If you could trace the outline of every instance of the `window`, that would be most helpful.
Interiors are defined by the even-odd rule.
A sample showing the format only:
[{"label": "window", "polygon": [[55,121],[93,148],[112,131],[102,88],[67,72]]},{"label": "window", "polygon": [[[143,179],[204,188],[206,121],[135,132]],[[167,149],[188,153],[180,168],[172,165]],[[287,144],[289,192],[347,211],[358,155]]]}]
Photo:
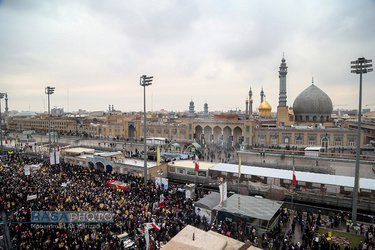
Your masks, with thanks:
[{"label": "window", "polygon": [[191,131],[192,127],[192,124],[189,124],[189,128]]},{"label": "window", "polygon": [[175,167],[170,167],[169,170],[169,172],[174,173],[175,173],[176,170]]},{"label": "window", "polygon": [[181,174],[185,174],[185,169],[178,168],[178,173]]},{"label": "window", "polygon": [[272,136],[274,137],[271,137],[271,144],[276,144],[274,145],[278,144],[278,138],[276,136]]},{"label": "window", "polygon": [[246,138],[246,144],[249,144],[249,138]]},{"label": "window", "polygon": [[192,139],[192,135],[190,133],[189,135],[189,139],[191,140]]},{"label": "window", "polygon": [[327,148],[329,145],[329,141],[327,137],[326,137],[322,139],[321,144],[322,147]]},{"label": "window", "polygon": [[266,137],[264,136],[260,136],[258,139],[258,143],[261,144],[266,144]]},{"label": "window", "polygon": [[298,145],[303,145],[303,138],[300,136],[296,138],[295,144]]},{"label": "window", "polygon": [[188,175],[196,175],[196,174],[195,170],[192,170],[188,169],[187,172]]},{"label": "window", "polygon": [[250,128],[249,130],[249,126],[246,126],[246,132],[249,132]]},{"label": "window", "polygon": [[334,141],[334,145],[337,146],[342,146],[342,139],[340,138],[336,138]]},{"label": "window", "polygon": [[285,137],[284,140],[284,144],[289,144],[290,140],[290,138],[289,137]]},{"label": "window", "polygon": [[316,138],[310,137],[308,140],[308,145],[315,145],[316,144],[315,139]]},{"label": "window", "polygon": [[356,147],[356,142],[354,138],[350,138],[348,141],[348,146],[352,147]]}]

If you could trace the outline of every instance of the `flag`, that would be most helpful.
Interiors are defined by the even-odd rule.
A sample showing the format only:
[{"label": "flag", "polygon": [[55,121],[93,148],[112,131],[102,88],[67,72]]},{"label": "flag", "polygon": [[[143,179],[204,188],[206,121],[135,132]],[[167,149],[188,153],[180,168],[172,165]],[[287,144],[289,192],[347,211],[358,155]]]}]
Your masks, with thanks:
[{"label": "flag", "polygon": [[151,226],[158,231],[160,231],[160,227],[155,223],[153,222],[152,221]]},{"label": "flag", "polygon": [[195,171],[198,172],[199,170],[199,163],[198,152],[199,151],[195,150]]},{"label": "flag", "polygon": [[297,183],[295,172],[295,168],[293,165],[293,185],[296,185]]},{"label": "flag", "polygon": [[157,146],[157,166],[160,166],[160,148],[161,147]]},{"label": "flag", "polygon": [[240,179],[241,175],[241,158],[240,154],[238,155],[239,159],[239,170],[238,171],[239,175],[238,175]]},{"label": "flag", "polygon": [[5,137],[5,144],[8,144],[7,137]]}]

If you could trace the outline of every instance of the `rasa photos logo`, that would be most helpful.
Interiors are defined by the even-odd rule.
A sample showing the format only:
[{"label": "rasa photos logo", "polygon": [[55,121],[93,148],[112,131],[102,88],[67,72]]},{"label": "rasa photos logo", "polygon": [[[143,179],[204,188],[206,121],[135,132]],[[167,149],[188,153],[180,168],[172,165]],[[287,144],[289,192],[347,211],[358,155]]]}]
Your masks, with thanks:
[{"label": "rasa photos logo", "polygon": [[31,214],[31,222],[34,223],[113,223],[113,214],[109,212],[99,211],[59,211],[32,211]]}]

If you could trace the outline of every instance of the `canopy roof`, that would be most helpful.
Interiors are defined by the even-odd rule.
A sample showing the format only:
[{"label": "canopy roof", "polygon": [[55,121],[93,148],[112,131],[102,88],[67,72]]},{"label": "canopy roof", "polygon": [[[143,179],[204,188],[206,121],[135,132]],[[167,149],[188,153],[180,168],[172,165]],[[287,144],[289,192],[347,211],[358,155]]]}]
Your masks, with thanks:
[{"label": "canopy roof", "polygon": [[169,143],[166,147],[168,150],[168,148],[172,148],[173,147],[175,149],[181,148],[181,147],[178,143],[174,142]]},{"label": "canopy roof", "polygon": [[186,148],[188,149],[186,150],[191,150],[193,148],[199,151],[201,148],[201,147],[198,143],[194,142]]},{"label": "canopy roof", "polygon": [[216,192],[212,192],[212,193],[206,196],[198,201],[194,203],[196,207],[199,207],[211,210],[220,203],[220,194]]},{"label": "canopy roof", "polygon": [[245,216],[249,217],[268,221],[272,219],[272,218],[284,203],[281,201],[276,201],[267,199],[241,195],[234,194],[230,197],[220,205],[220,204],[213,208],[221,212],[225,212],[239,216]]},{"label": "canopy roof", "polygon": [[[327,185],[331,185],[347,187],[354,188],[354,177],[347,176],[331,175],[325,174],[296,171],[295,172],[297,181],[301,181],[305,182],[326,184]],[[293,170],[288,170],[250,166],[241,165],[241,174],[245,174],[279,179],[292,180],[293,176]],[[238,173],[238,165],[232,164],[220,163],[209,169],[212,171],[221,171],[231,173]],[[360,188],[363,189],[375,190],[375,179],[360,178]]]}]

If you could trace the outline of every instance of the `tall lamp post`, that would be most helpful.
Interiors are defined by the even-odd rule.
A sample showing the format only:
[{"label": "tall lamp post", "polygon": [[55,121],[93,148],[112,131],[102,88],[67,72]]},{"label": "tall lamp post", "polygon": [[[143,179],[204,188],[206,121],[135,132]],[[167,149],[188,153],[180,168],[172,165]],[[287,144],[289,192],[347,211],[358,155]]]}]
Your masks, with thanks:
[{"label": "tall lamp post", "polygon": [[53,87],[47,86],[45,89],[45,94],[49,95],[48,96],[48,112],[49,124],[48,128],[49,136],[49,156],[51,152],[51,123],[50,106],[50,95],[54,93],[55,87]]},{"label": "tall lamp post", "polygon": [[360,74],[359,97],[358,120],[357,142],[356,143],[356,157],[355,174],[355,178],[353,194],[352,215],[352,221],[355,225],[357,222],[357,206],[358,200],[359,178],[359,172],[360,150],[360,145],[361,129],[361,125],[362,93],[362,74],[373,71],[371,62],[373,60],[365,59],[363,56],[355,61],[351,61],[352,67],[351,73]]},{"label": "tall lamp post", "polygon": [[151,85],[153,80],[153,76],[149,76],[143,75],[140,78],[140,85],[144,87],[144,182],[145,188],[147,185],[147,157],[146,132],[147,132],[146,127],[146,86],[147,86]]},{"label": "tall lamp post", "polygon": [[1,157],[3,153],[3,145],[2,132],[3,134],[2,129],[2,123],[1,108],[1,99],[3,99],[3,98],[5,94],[6,93],[0,93],[0,138],[1,144],[0,153]]}]

